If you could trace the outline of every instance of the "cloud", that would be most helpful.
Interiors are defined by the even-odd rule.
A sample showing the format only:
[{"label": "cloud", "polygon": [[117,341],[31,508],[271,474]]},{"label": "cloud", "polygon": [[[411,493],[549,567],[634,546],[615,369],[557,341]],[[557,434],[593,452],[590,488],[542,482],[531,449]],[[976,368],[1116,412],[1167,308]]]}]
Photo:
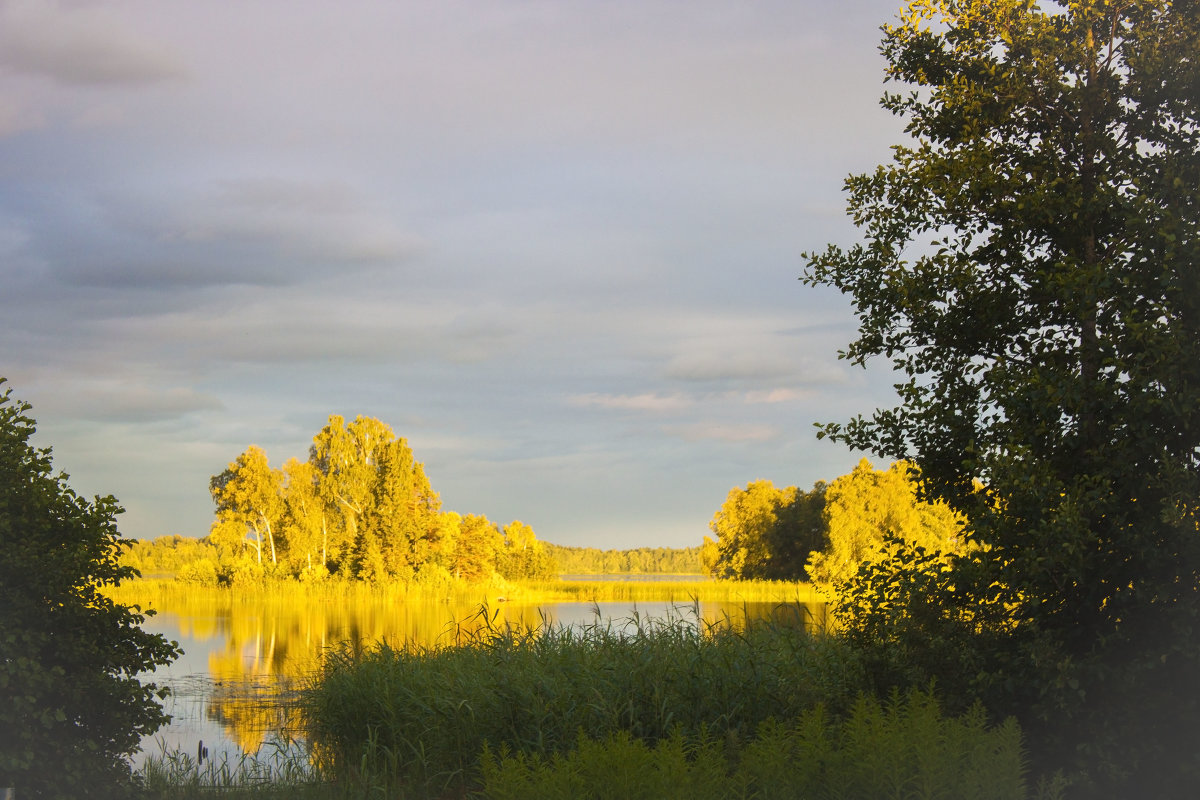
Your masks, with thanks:
[{"label": "cloud", "polygon": [[676,355],[667,365],[666,374],[670,378],[688,381],[711,381],[753,379],[772,379],[794,374],[794,365],[787,357],[780,354],[757,352],[729,352],[699,350]]},{"label": "cloud", "polygon": [[587,393],[572,396],[569,400],[570,405],[585,407],[592,406],[608,409],[659,412],[677,411],[690,407],[692,403],[691,399],[680,394],[664,395],[649,393],[634,395],[618,395],[598,393]]},{"label": "cloud", "polygon": [[86,378],[76,373],[69,377],[45,376],[40,380],[53,389],[45,393],[46,399],[39,404],[38,412],[106,423],[139,423],[156,422],[180,418],[199,412],[224,410],[224,404],[216,397],[189,387],[158,387],[144,381],[135,382],[108,378]]},{"label": "cloud", "polygon": [[232,285],[282,287],[399,264],[423,251],[423,240],[403,230],[388,214],[373,208],[346,182],[263,178],[219,181],[195,191],[175,188],[149,197],[133,191],[97,196],[90,204],[75,200],[62,212],[75,214],[69,238],[60,239],[57,230],[43,230],[40,246],[47,253],[53,274],[66,284],[87,287],[154,289],[193,288]]},{"label": "cloud", "polygon": [[699,422],[692,424],[668,427],[665,432],[691,442],[713,440],[734,443],[760,443],[782,438],[782,433],[776,426],[761,424]]},{"label": "cloud", "polygon": [[95,8],[62,9],[57,4],[42,2],[10,2],[0,7],[0,65],[21,73],[45,76],[62,85],[144,84],[181,78],[187,73],[184,66],[175,55],[135,34],[103,9]]},{"label": "cloud", "polygon": [[779,388],[763,391],[753,391],[743,394],[743,401],[748,404],[774,404],[792,402],[804,398],[807,394],[798,390],[783,388]]},{"label": "cloud", "polygon": [[[32,109],[10,97],[0,96],[0,138],[45,127],[46,121],[45,116],[39,111]],[[4,45],[0,44],[0,49]]]}]

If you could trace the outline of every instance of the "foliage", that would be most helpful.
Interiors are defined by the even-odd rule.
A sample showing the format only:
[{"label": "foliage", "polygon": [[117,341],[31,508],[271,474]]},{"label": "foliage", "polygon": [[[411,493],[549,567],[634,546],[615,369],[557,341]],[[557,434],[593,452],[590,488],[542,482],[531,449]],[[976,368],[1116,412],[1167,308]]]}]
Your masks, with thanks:
[{"label": "foliage", "polygon": [[[955,561],[951,578],[929,599],[982,635],[962,641],[983,663],[974,687],[998,711],[1020,713],[1038,758],[1083,770],[1078,789],[1089,796],[1187,796],[1200,780],[1200,696],[1193,684],[1200,667],[1200,547],[1196,498],[1200,496],[1200,135],[1200,7],[1194,0],[1075,0],[1042,8],[1029,0],[916,0],[883,30],[888,77],[908,88],[883,98],[884,107],[906,118],[911,142],[894,148],[892,163],[848,180],[849,211],[866,236],[865,244],[810,255],[805,281],[836,287],[851,296],[860,321],[859,335],[843,355],[857,365],[882,354],[902,373],[898,407],[823,428],[823,433],[856,448],[917,463],[925,490],[968,518],[968,535],[980,546]],[[879,594],[866,599],[882,612],[889,600]]]},{"label": "foliage", "polygon": [[141,789],[141,796],[148,800],[200,800],[218,795],[229,800],[240,798],[247,800],[337,800],[350,797],[346,791],[327,781],[315,770],[306,752],[285,742],[276,742],[267,752],[253,756],[244,755],[232,760],[224,754],[217,758],[199,762],[189,754],[178,751],[167,751],[149,756],[135,775]]},{"label": "foliage", "polygon": [[833,481],[826,489],[824,499],[824,520],[828,545],[809,556],[807,567],[809,581],[828,598],[836,596],[836,587],[853,576],[864,562],[889,561],[893,556],[883,552],[885,537],[892,536],[920,547],[930,553],[950,554],[963,551],[962,520],[944,502],[928,503],[919,499],[914,467],[906,462],[896,462],[886,471],[875,471],[868,460],[862,459],[852,472]]},{"label": "foliage", "polygon": [[532,528],[516,519],[503,529],[503,546],[496,555],[497,572],[507,580],[546,580],[554,578],[557,574],[557,566],[541,542],[537,541]]},{"label": "foliage", "polygon": [[805,564],[811,552],[822,548],[826,540],[822,515],[825,487],[823,483],[816,484],[811,492],[801,492],[795,487],[777,489],[769,480],[750,482],[745,489],[733,488],[709,525],[717,540],[705,537],[700,556],[708,573],[719,578],[760,579],[799,579],[805,576]]},{"label": "foliage", "polygon": [[129,768],[124,758],[138,748],[140,737],[155,730],[166,721],[155,685],[140,682],[138,674],[171,661],[178,653],[175,645],[138,627],[145,617],[138,610],[115,603],[99,592],[137,574],[117,561],[122,543],[114,518],[121,510],[113,497],[80,498],[68,487],[66,474],[53,474],[49,449],[36,449],[29,443],[36,427],[27,404],[12,401],[10,389],[0,394],[0,599],[0,763],[0,786],[16,787],[19,797],[102,797],[128,792]]},{"label": "foliage", "polygon": [[[208,540],[216,550],[218,581],[231,585],[249,585],[265,579],[297,578],[313,584],[335,576],[382,584],[391,582],[488,581],[495,575],[514,578],[553,577],[555,565],[529,527],[515,520],[513,537],[507,537],[485,517],[441,511],[441,502],[407,442],[379,420],[361,416],[348,423],[341,416],[333,415],[314,437],[307,462],[290,459],[280,469],[272,468],[264,451],[252,444],[209,483],[217,512]],[[185,577],[196,580],[194,569]]]},{"label": "foliage", "polygon": [[844,722],[832,719],[821,705],[805,711],[794,721],[768,720],[748,739],[713,736],[707,729],[687,738],[678,730],[651,746],[621,730],[597,740],[581,736],[574,750],[551,758],[486,749],[482,761],[483,795],[494,800],[597,800],[633,798],[694,800],[752,797],[767,800],[806,800],[810,798],[954,798],[958,800],[1015,800],[1026,797],[1019,727],[1012,719],[990,730],[980,706],[959,717],[944,717],[932,695],[917,692],[905,697],[894,695],[888,704],[867,696],[855,703]]},{"label": "foliage", "polygon": [[727,623],[707,626],[685,619],[652,620],[638,617],[625,624],[597,622],[584,628],[486,626],[455,647],[398,649],[384,643],[366,648],[347,647],[329,654],[314,686],[306,693],[305,709],[311,737],[331,774],[341,780],[388,784],[390,791],[437,794],[470,786],[479,779],[479,756],[485,743],[516,753],[549,757],[573,749],[580,731],[596,740],[622,730],[651,744],[670,737],[677,728],[690,737],[706,730],[716,736],[748,737],[767,717],[792,718],[824,701],[834,714],[849,708],[865,684],[853,654],[837,640],[806,634],[800,626],[763,622],[736,627]]},{"label": "foliage", "polygon": [[556,545],[546,542],[546,550],[558,566],[561,575],[593,575],[610,574],[619,575],[642,574],[691,575],[699,574],[703,571],[699,547],[681,548],[657,547],[645,547],[621,550],[612,549],[604,550],[592,547],[576,547]]},{"label": "foliage", "polygon": [[119,561],[120,565],[135,568],[143,577],[150,577],[159,574],[175,574],[191,563],[207,558],[215,564],[220,558],[217,545],[208,537],[199,538],[176,535],[158,537],[152,540],[135,539],[129,540],[120,554]]}]

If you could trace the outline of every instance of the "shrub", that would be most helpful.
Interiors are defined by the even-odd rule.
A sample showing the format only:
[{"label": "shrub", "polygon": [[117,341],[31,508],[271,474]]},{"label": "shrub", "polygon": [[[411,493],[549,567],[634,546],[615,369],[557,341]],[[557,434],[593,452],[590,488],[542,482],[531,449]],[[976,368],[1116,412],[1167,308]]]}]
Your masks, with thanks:
[{"label": "shrub", "polygon": [[0,395],[0,599],[0,755],[0,786],[16,787],[18,796],[39,798],[124,796],[129,790],[130,768],[125,758],[136,749],[142,736],[158,729],[166,720],[155,684],[141,684],[138,674],[169,662],[178,654],[176,645],[138,628],[144,617],[137,609],[116,604],[98,591],[137,574],[117,561],[122,543],[114,519],[121,510],[112,496],[86,501],[68,488],[66,474],[52,475],[49,450],[29,445],[35,426],[24,403],[12,404],[8,389]]},{"label": "shrub", "polygon": [[843,723],[829,716],[821,705],[803,713],[794,722],[766,721],[744,745],[715,738],[707,730],[686,738],[679,731],[651,746],[621,730],[596,741],[581,736],[573,752],[550,757],[486,749],[482,759],[483,795],[492,800],[602,800],[610,798],[674,798],[696,800],[750,797],[773,800],[830,798],[996,800],[1018,800],[1025,797],[1020,730],[1013,719],[989,729],[980,706],[959,717],[945,717],[930,693],[915,692],[903,698],[894,694],[888,704],[867,696],[858,700]]}]

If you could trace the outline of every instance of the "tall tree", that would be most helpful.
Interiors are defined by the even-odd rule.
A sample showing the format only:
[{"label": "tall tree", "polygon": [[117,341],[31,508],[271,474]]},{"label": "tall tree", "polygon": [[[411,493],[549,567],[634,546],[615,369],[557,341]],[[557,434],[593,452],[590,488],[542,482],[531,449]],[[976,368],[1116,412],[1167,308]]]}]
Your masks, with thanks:
[{"label": "tall tree", "polygon": [[331,415],[327,423],[314,437],[309,459],[320,473],[319,490],[328,512],[330,558],[339,562],[356,548],[361,552],[365,543],[361,540],[361,519],[372,503],[377,477],[377,450],[395,438],[391,428],[377,419],[359,416],[348,425],[341,415]]},{"label": "tall tree", "polygon": [[889,535],[920,547],[930,553],[949,554],[961,552],[966,544],[963,538],[963,519],[942,502],[928,503],[918,498],[918,485],[911,466],[905,462],[897,462],[885,471],[875,470],[868,460],[862,459],[852,472],[831,482],[824,493],[824,517],[828,540],[826,547],[809,554],[807,571],[809,580],[830,599],[835,595],[838,586],[855,574],[865,562],[878,561],[886,557],[886,539]]},{"label": "tall tree", "polygon": [[301,462],[292,457],[283,465],[282,499],[285,511],[283,523],[292,567],[302,574],[323,574],[326,561],[327,539],[325,520],[325,509],[318,492],[318,473],[312,462]]},{"label": "tall tree", "polygon": [[278,549],[276,545],[276,530],[284,509],[282,494],[284,477],[281,472],[270,467],[266,453],[256,445],[251,445],[220,474],[210,480],[210,491],[216,504],[219,518],[244,524],[255,545],[258,563],[262,564],[264,535],[271,564],[278,564]]},{"label": "tall tree", "polygon": [[511,580],[531,579],[536,580],[546,580],[554,578],[557,573],[557,567],[541,542],[537,540],[533,528],[517,519],[503,528],[503,545],[497,557],[497,570],[504,577]]},{"label": "tall tree", "polygon": [[503,546],[503,537],[498,527],[482,515],[466,515],[460,522],[451,559],[450,570],[458,578],[469,581],[483,580],[491,577],[496,569],[497,555]]},{"label": "tall tree", "polygon": [[1180,797],[1200,779],[1200,699],[1193,682],[1200,669],[1200,542],[1196,498],[1200,496],[1200,54],[1200,5],[1194,0],[1076,0],[1042,6],[1028,0],[915,0],[883,31],[888,78],[907,87],[884,97],[883,106],[906,119],[911,141],[895,148],[891,163],[847,181],[850,213],[865,235],[865,244],[810,255],[805,281],[835,286],[851,296],[860,321],[859,335],[843,355],[856,364],[885,355],[903,375],[898,407],[823,428],[825,434],[859,449],[917,463],[927,491],[968,517],[968,535],[981,545],[959,560],[937,597],[909,599],[952,607],[981,662],[976,686],[999,712],[1017,711],[1046,759],[1080,759],[1095,781],[1089,795]]},{"label": "tall tree", "polygon": [[435,558],[438,550],[438,514],[441,502],[431,487],[421,463],[417,462],[405,439],[401,438],[381,443],[376,449],[375,462],[376,472],[370,505],[364,517],[364,538],[378,545],[383,566],[389,576],[405,580],[411,579],[421,567]]},{"label": "tall tree", "polygon": [[824,484],[818,483],[810,493],[802,492],[796,487],[776,488],[770,480],[751,481],[745,489],[734,487],[709,524],[716,540],[705,537],[701,553],[705,568],[715,577],[741,579],[799,579],[805,577],[805,566],[810,552],[823,546],[825,535],[821,511],[823,506]]},{"label": "tall tree", "polygon": [[128,757],[138,749],[141,739],[169,720],[158,701],[162,693],[139,677],[158,666],[169,664],[178,654],[177,645],[139,628],[145,617],[137,608],[115,604],[102,591],[138,574],[130,567],[118,565],[118,555],[123,545],[115,520],[121,509],[113,497],[80,498],[68,487],[66,474],[54,474],[49,450],[32,447],[30,440],[36,428],[27,404],[12,402],[10,389],[0,393],[0,594],[0,786],[15,787],[18,798],[125,797],[133,795]]}]

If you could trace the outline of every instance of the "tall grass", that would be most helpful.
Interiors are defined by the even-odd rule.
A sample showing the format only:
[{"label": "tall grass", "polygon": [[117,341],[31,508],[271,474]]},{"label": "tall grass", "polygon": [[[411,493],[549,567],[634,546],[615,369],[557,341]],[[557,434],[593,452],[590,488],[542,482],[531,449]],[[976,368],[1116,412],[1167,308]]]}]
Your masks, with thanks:
[{"label": "tall grass", "polygon": [[907,696],[893,695],[887,704],[866,696],[854,704],[845,720],[834,719],[820,705],[803,713],[793,722],[767,721],[747,740],[717,737],[707,732],[688,738],[678,731],[652,746],[621,731],[596,741],[582,736],[573,752],[548,758],[537,754],[498,755],[487,749],[482,760],[484,794],[493,800],[681,800],[865,798],[872,800],[1018,800],[1025,796],[1020,732],[1013,720],[990,729],[979,707],[961,717],[946,718],[931,695],[919,692]]},{"label": "tall grass", "polygon": [[364,648],[347,645],[328,654],[317,680],[304,695],[304,712],[314,749],[326,774],[408,796],[440,796],[479,785],[481,754],[485,746],[546,758],[572,750],[581,734],[597,740],[620,731],[651,744],[673,735],[748,737],[768,718],[792,719],[821,703],[836,715],[848,709],[865,685],[863,672],[851,651],[836,639],[807,634],[801,626],[766,621],[751,624],[703,623],[696,607],[689,617],[601,621],[583,627],[468,625],[456,646],[397,648],[386,642]]},{"label": "tall grass", "polygon": [[656,602],[783,603],[823,604],[824,600],[810,584],[794,582],[757,580],[751,581],[682,580],[658,581],[532,581],[519,583],[513,588],[511,599],[522,601],[529,599],[535,602]]},{"label": "tall grass", "polygon": [[233,759],[223,754],[213,760],[200,761],[181,751],[164,751],[149,756],[134,776],[143,796],[155,800],[196,800],[215,796],[253,800],[282,800],[287,797],[302,800],[337,800],[346,796],[340,789],[317,772],[306,751],[293,742],[276,741],[273,746],[255,755],[243,754]]},{"label": "tall grass", "polygon": [[590,602],[655,602],[790,603],[822,604],[824,600],[810,584],[781,581],[711,581],[707,580],[619,581],[532,581],[473,584],[451,581],[435,584],[370,584],[365,582],[332,580],[318,583],[302,583],[295,581],[270,581],[260,585],[207,587],[162,578],[143,578],[105,588],[105,594],[118,603],[156,609],[168,605],[185,613],[190,608],[205,608],[213,604],[250,601],[292,607],[312,602],[365,603],[384,601],[395,602],[440,602],[455,605],[465,605],[511,601],[523,603]]},{"label": "tall grass", "polygon": [[505,594],[505,587],[449,582],[433,586],[412,584],[371,584],[355,581],[331,581],[307,584],[294,581],[274,581],[252,586],[201,586],[168,579],[138,579],[125,582],[116,587],[106,587],[105,594],[115,601],[125,605],[137,604],[143,608],[159,608],[167,606],[186,614],[190,609],[204,609],[214,604],[244,603],[275,604],[285,607],[297,607],[314,602],[361,603],[410,601],[476,604]]}]

